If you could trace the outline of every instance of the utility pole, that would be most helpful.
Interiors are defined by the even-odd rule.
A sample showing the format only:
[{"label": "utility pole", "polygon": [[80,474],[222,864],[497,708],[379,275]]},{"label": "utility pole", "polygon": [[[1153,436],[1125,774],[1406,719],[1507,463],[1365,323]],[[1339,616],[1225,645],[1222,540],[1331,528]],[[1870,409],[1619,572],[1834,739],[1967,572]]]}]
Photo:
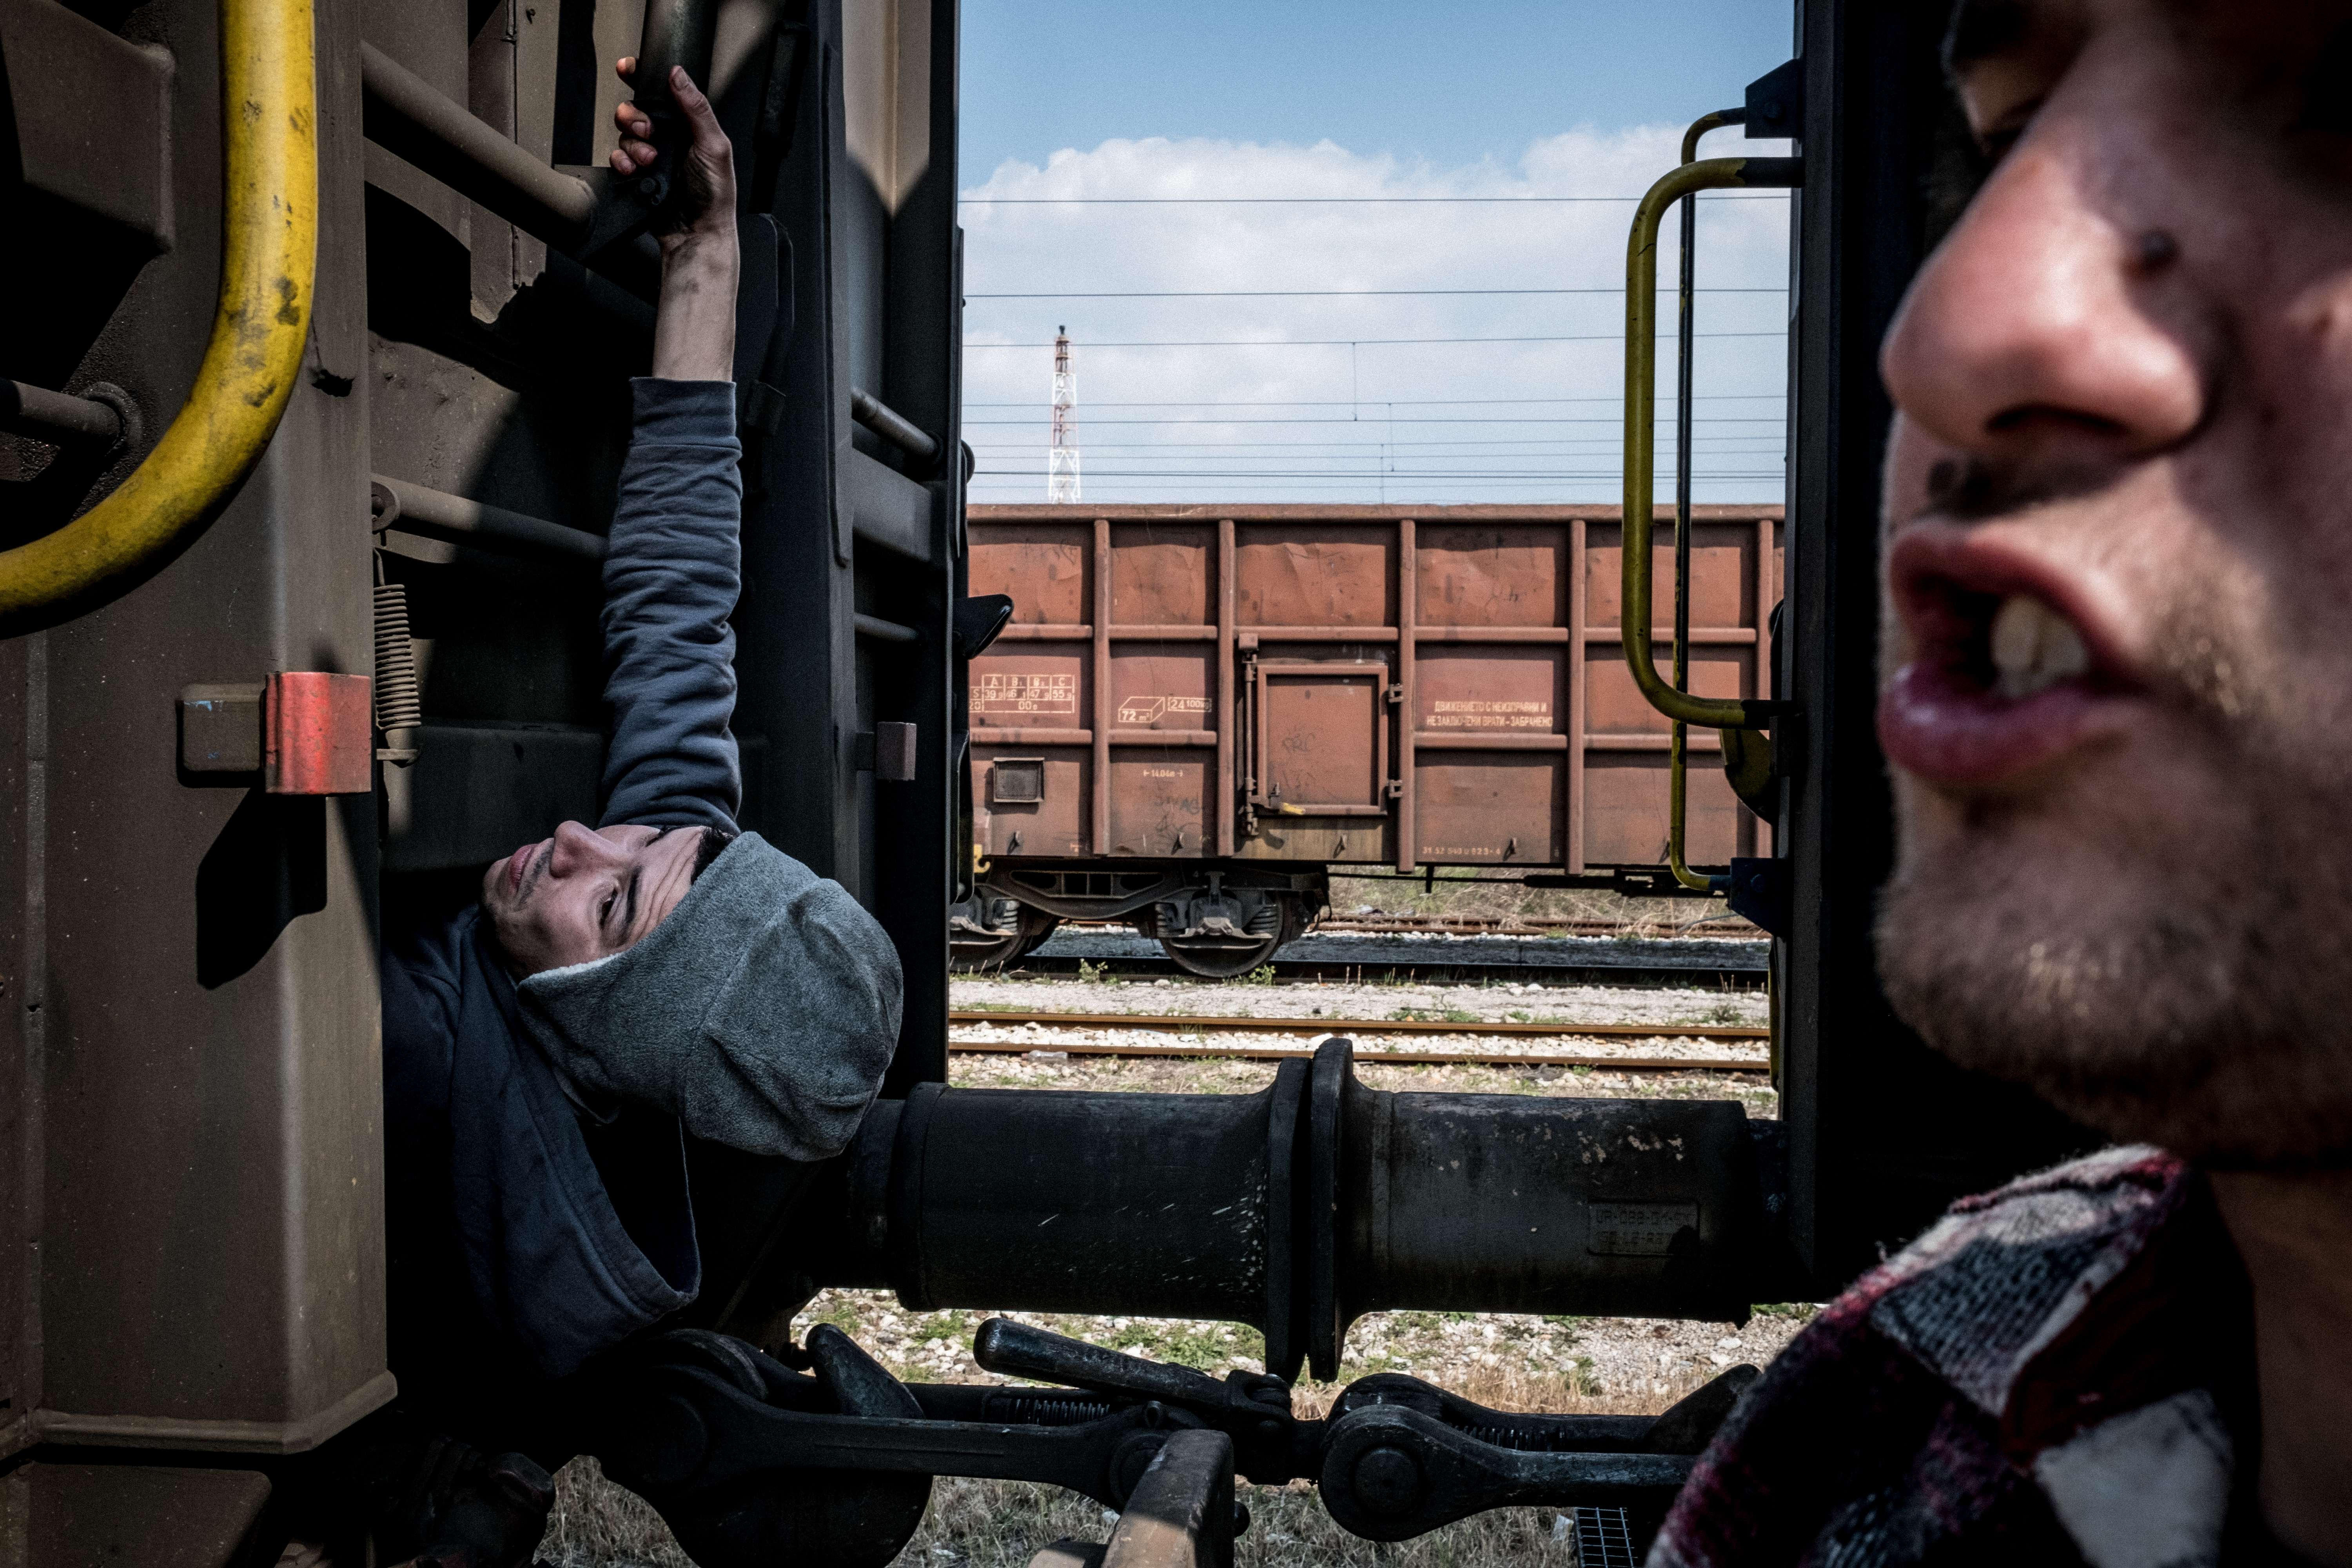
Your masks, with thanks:
[{"label": "utility pole", "polygon": [[1052,385],[1053,408],[1048,456],[1048,503],[1077,503],[1080,499],[1080,464],[1076,417],[1075,375],[1071,364],[1071,347],[1066,326],[1057,328]]}]

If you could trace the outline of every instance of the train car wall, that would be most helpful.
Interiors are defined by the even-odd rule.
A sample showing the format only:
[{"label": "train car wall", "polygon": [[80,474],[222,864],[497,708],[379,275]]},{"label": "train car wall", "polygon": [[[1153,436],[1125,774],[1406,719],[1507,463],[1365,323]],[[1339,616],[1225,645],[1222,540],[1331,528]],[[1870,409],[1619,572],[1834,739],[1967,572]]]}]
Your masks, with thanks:
[{"label": "train car wall", "polygon": [[[1458,506],[971,506],[972,591],[1013,596],[1014,622],[971,672],[976,841],[991,858],[1244,860],[1543,867],[1652,866],[1664,859],[1666,723],[1637,698],[1619,654],[1617,507]],[[1697,508],[1694,596],[1695,688],[1708,696],[1764,696],[1779,578],[1780,506]],[[1693,855],[1702,863],[1769,853],[1770,828],[1742,810],[1712,763],[1714,736],[1694,735]],[[1044,771],[1035,800],[997,785],[999,760]],[[1661,603],[1671,603],[1672,566],[1662,563]]]},{"label": "train car wall", "polygon": [[[1003,963],[1036,946],[1063,915],[1128,919],[1152,932],[1179,963],[1202,974],[1238,973],[1267,957],[1321,908],[1328,865],[1519,868],[1576,874],[1661,866],[1667,858],[1669,725],[1638,696],[1620,654],[1618,506],[1124,505],[1090,508],[988,505],[970,508],[972,591],[1012,595],[1014,621],[971,671],[972,846],[986,868],[981,903],[956,917],[959,962]],[[1708,696],[1769,696],[1780,569],[1780,507],[1701,506],[1694,512],[1694,687]],[[1692,736],[1691,843],[1698,863],[1770,855],[1773,831],[1738,802],[1718,768],[1714,731]],[[1657,600],[1672,603],[1671,563]]]},{"label": "train car wall", "polygon": [[[201,538],[112,601],[0,641],[0,988],[11,1022],[0,1045],[0,1459],[37,1444],[263,1456],[311,1447],[393,1394],[384,1354],[376,958],[381,917],[417,900],[467,899],[480,865],[572,816],[594,820],[603,745],[595,561],[627,432],[628,379],[647,363],[647,240],[593,252],[524,196],[594,172],[645,18],[633,0],[319,0],[316,15],[317,292],[299,383],[262,459]],[[737,382],[746,444],[745,595],[737,613],[746,824],[856,892],[898,941],[908,986],[893,1092],[943,1075],[954,747],[950,612],[962,585],[959,419],[960,257],[953,203],[958,19],[954,0],[738,0],[715,11],[710,89],[738,150],[746,268]],[[0,371],[26,387],[127,403],[126,437],[110,448],[0,433],[0,547],[41,537],[110,492],[181,408],[211,322],[223,221],[217,0],[98,5],[0,0],[16,171],[5,278],[21,310]],[[373,674],[372,584],[405,588],[423,706],[366,795],[290,796],[183,755],[185,688],[253,689],[279,671]],[[788,1286],[757,1279],[798,1172],[698,1149],[709,1316],[757,1314]],[[872,735],[898,725],[879,778]]]}]

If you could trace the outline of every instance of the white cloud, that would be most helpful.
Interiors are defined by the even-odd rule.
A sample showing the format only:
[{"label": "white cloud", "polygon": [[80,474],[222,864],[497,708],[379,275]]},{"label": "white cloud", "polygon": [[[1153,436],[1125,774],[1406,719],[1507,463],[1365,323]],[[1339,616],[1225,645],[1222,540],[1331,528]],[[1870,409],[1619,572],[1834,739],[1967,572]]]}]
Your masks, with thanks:
[{"label": "white cloud", "polygon": [[[1534,142],[1517,162],[1444,168],[1356,154],[1328,142],[1309,147],[1151,138],[1055,153],[1041,166],[1008,161],[966,198],[966,434],[981,456],[975,500],[1042,500],[1052,335],[1066,323],[1076,346],[1087,500],[1593,500],[1617,496],[1624,260],[1631,201],[1553,202],[1526,198],[1637,195],[1677,160],[1680,128],[1657,125],[1607,134],[1581,129]],[[1700,198],[1699,287],[1771,290],[1700,295],[1699,331],[1761,333],[1700,340],[1697,455],[1703,500],[1779,499],[1788,206],[1781,197],[1722,194]],[[1364,298],[982,299],[983,294],[1383,289],[1596,289],[1570,295],[1381,295]],[[1027,205],[1043,197],[1504,197],[1484,202],[1183,205]],[[1780,155],[1786,146],[1717,132],[1708,154]],[[1669,217],[1659,251],[1663,283],[1675,281],[1675,223]],[[1589,340],[1446,343],[1381,341],[1447,338]],[[1658,442],[1662,465],[1671,459],[1670,410]],[[1670,340],[1659,384],[1672,391]]]}]

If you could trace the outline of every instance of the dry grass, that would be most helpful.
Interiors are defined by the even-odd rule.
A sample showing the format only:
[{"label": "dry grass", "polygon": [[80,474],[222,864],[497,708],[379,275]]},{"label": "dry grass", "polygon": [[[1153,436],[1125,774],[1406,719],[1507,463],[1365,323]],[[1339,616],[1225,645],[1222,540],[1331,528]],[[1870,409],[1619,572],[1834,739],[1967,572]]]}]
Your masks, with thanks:
[{"label": "dry grass", "polygon": [[[1318,1491],[1303,1482],[1277,1488],[1239,1486],[1253,1521],[1235,1547],[1239,1568],[1470,1568],[1573,1563],[1573,1555],[1555,1510],[1505,1510],[1479,1515],[1406,1542],[1384,1544],[1361,1540],[1340,1528],[1322,1508]],[[944,1478],[934,1483],[930,1507],[894,1568],[1024,1568],[1035,1552],[1058,1539],[1106,1540],[1111,1521],[1098,1502],[1062,1489],[1028,1483]],[[583,1458],[558,1473],[558,1505],[538,1561],[567,1568],[692,1568],[650,1506],[604,1479],[593,1459]],[[1461,1381],[1457,1392],[1489,1406],[1555,1414],[1648,1414],[1667,1403],[1658,1398],[1575,1394],[1562,1379],[1489,1368]],[[1303,1416],[1320,1416],[1338,1389],[1325,1385],[1300,1389],[1295,1406]]]},{"label": "dry grass", "polygon": [[677,1544],[667,1524],[649,1504],[605,1478],[594,1458],[582,1455],[556,1472],[556,1503],[535,1561],[565,1568],[693,1568],[690,1561]]}]

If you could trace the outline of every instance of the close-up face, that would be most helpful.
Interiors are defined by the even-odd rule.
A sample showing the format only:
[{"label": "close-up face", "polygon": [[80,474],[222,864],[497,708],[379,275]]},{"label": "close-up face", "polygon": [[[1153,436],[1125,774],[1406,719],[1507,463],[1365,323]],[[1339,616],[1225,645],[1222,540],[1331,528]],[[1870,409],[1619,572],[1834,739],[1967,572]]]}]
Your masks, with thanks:
[{"label": "close-up face", "polygon": [[1954,83],[1992,169],[1970,206],[1916,278],[1883,350],[1883,374],[1899,412],[1887,459],[1881,736],[1895,787],[1900,856],[1881,909],[1881,969],[1899,1010],[1951,1057],[2026,1082],[2110,1135],[2151,1138],[2186,1153],[2258,1163],[2321,1159],[2352,1134],[2352,5],[2031,1],[1966,6],[1953,32]]},{"label": "close-up face", "polygon": [[705,829],[622,826],[592,830],[576,822],[565,822],[546,840],[522,847],[492,866],[485,875],[481,902],[510,970],[519,978],[607,956],[633,945],[670,913],[688,892]]}]

